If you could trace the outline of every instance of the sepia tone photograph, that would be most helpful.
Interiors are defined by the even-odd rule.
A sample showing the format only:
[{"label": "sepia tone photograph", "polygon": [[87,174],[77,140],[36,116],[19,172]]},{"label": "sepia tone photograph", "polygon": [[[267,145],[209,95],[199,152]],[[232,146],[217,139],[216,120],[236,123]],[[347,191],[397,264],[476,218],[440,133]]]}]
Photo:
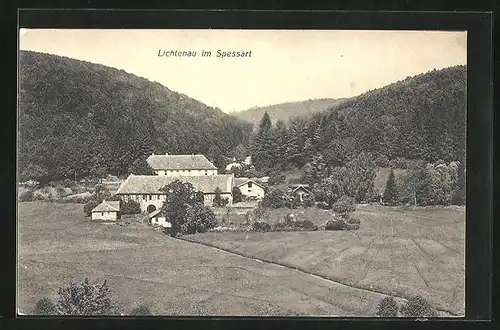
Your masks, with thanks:
[{"label": "sepia tone photograph", "polygon": [[272,316],[452,318],[465,316],[465,235],[467,79],[467,31],[297,30],[175,30],[19,29],[17,164],[17,292],[16,307],[18,315],[95,316]]}]

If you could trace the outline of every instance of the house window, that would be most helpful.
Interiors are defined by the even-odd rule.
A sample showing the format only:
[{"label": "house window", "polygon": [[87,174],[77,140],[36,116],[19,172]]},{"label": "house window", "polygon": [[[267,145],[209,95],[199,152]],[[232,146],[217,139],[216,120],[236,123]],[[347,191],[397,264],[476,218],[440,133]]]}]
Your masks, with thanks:
[{"label": "house window", "polygon": [[104,212],[103,213],[102,211],[101,216],[104,216]]},{"label": "house window", "polygon": [[252,182],[248,182],[248,188],[252,188]]},{"label": "house window", "polygon": [[145,193],[143,196],[143,200],[147,200],[147,196]]},{"label": "house window", "polygon": [[208,175],[208,171],[206,169],[205,171],[205,175]]}]

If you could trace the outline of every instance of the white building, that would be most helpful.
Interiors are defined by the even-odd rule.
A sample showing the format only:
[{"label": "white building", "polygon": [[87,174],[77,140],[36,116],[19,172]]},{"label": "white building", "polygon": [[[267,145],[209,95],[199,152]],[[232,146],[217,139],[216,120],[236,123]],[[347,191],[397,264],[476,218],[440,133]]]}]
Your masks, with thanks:
[{"label": "white building", "polygon": [[161,208],[159,208],[148,215],[149,219],[151,224],[156,224],[161,226],[165,228],[171,228],[172,224],[168,221],[163,213]]},{"label": "white building", "polygon": [[212,207],[216,189],[220,189],[222,198],[228,198],[230,205],[233,199],[232,192],[234,177],[232,174],[223,174],[196,176],[142,175],[135,175],[131,174],[121,185],[118,189],[116,193],[123,201],[133,200],[139,203],[143,212],[152,213],[161,207],[166,199],[166,193],[159,190],[176,180],[191,183],[196,191],[201,191],[204,196],[204,204]]},{"label": "white building", "polygon": [[120,202],[118,201],[103,201],[103,202],[94,208],[91,212],[93,212],[91,216],[92,220],[115,221],[118,219],[118,214],[120,210]]},{"label": "white building", "polygon": [[295,184],[297,185],[292,185],[290,186],[291,192],[294,196],[297,196],[300,202],[303,202],[305,197],[313,195],[311,191],[309,189],[309,185],[307,184]]},{"label": "white building", "polygon": [[208,160],[205,156],[200,154],[196,155],[168,155],[170,154],[158,155],[152,154],[147,158],[147,162],[153,169],[156,175],[161,176],[204,176],[217,175],[217,167]]},{"label": "white building", "polygon": [[258,179],[254,178],[235,178],[235,183],[234,181],[235,187],[239,188],[242,194],[242,195],[259,199],[263,198],[265,193],[265,188],[264,186]]}]

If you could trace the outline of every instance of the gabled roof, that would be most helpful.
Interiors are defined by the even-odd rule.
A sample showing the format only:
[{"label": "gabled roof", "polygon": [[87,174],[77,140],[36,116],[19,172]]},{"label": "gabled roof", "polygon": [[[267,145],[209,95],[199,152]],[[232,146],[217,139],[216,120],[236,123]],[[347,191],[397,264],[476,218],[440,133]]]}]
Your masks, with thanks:
[{"label": "gabled roof", "polygon": [[292,189],[292,193],[294,193],[299,190],[303,190],[310,194],[312,192],[308,189],[309,185],[296,185],[295,188]]},{"label": "gabled roof", "polygon": [[103,201],[102,203],[95,207],[92,211],[93,212],[119,212],[120,210],[120,202],[118,201]]},{"label": "gabled roof", "polygon": [[154,217],[159,214],[162,213],[163,209],[162,211],[162,208],[160,208],[148,214],[149,219],[150,218]]},{"label": "gabled roof", "polygon": [[237,178],[234,178],[234,185],[237,187],[239,187],[247,183],[248,182],[252,182],[262,188],[264,188],[264,187],[261,181],[256,178],[250,178],[241,177]]},{"label": "gabled roof", "polygon": [[147,159],[147,163],[155,170],[213,170],[218,168],[208,160],[205,156],[200,154],[196,155],[156,155],[152,154]]},{"label": "gabled roof", "polygon": [[212,175],[200,176],[159,176],[155,175],[151,176],[143,175],[135,175],[131,174],[121,185],[115,194],[160,194],[159,190],[169,184],[177,180],[191,183],[197,191],[201,191],[204,193],[215,193],[216,188],[219,187],[222,193],[231,193],[233,185],[233,175],[231,174]]}]

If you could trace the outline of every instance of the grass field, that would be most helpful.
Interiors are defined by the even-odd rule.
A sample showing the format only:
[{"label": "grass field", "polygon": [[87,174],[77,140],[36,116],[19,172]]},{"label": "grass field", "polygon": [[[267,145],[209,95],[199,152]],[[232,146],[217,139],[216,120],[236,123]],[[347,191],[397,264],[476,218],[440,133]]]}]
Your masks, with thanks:
[{"label": "grass field", "polygon": [[[386,295],[325,280],[297,270],[256,260],[251,256],[297,265],[318,274],[361,285],[376,284],[389,287],[388,291],[410,287],[419,289],[442,307],[459,311],[463,303],[463,232],[463,220],[457,210],[414,211],[393,210],[394,215],[374,208],[360,209],[357,215],[363,219],[361,229],[355,232],[248,233],[248,239],[245,233],[209,233],[190,236],[189,239],[209,243],[247,254],[248,258],[206,246],[172,238],[155,232],[145,225],[138,223],[127,227],[91,223],[84,216],[81,204],[66,204],[30,202],[19,204],[18,215],[19,246],[18,281],[18,310],[28,314],[37,300],[44,296],[55,297],[58,287],[86,277],[95,280],[107,279],[124,313],[141,303],[149,305],[155,314],[168,315],[308,315],[369,316],[374,315],[378,302]],[[421,285],[423,280],[415,275],[415,266],[419,268],[429,287]],[[439,232],[449,240],[440,240]],[[458,256],[449,251],[444,249],[454,249]],[[385,275],[389,275],[389,279],[380,279]],[[399,223],[390,224],[397,218]]]},{"label": "grass field", "polygon": [[[436,307],[461,316],[464,312],[464,289],[465,213],[463,208],[422,208],[396,207],[392,208],[372,205],[360,205],[353,216],[361,220],[361,228],[357,231],[328,232],[322,231],[315,232],[225,233],[209,233],[186,236],[185,239],[206,244],[244,255],[296,268],[334,280],[344,284],[403,297],[419,294],[425,297]],[[316,209],[293,210],[299,220],[307,218],[318,224],[322,223],[331,216],[329,212]],[[275,210],[270,213],[270,222],[274,222],[285,215],[289,210]]]}]

